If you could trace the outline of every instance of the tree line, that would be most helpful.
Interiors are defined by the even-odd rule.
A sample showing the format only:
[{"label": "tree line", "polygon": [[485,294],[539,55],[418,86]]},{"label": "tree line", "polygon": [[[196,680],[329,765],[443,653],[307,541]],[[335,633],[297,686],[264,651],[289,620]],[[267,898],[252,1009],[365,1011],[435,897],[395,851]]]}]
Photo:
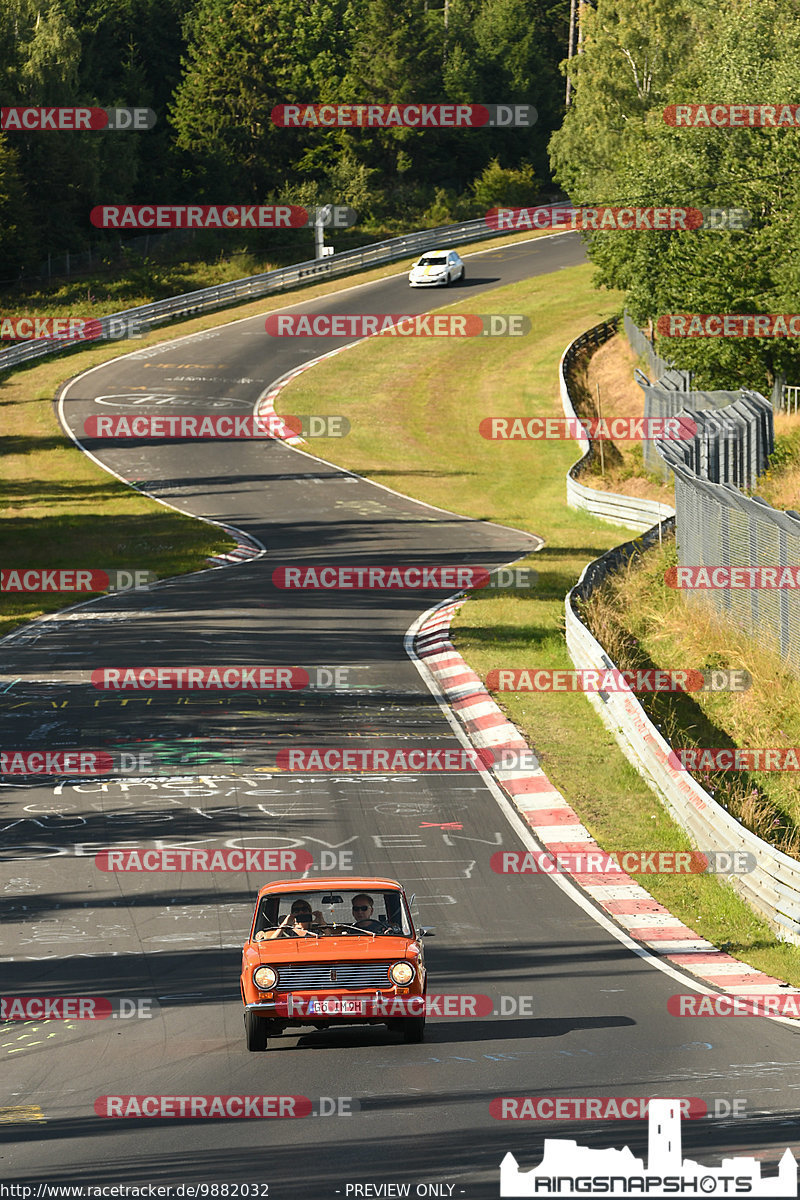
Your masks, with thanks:
[{"label": "tree line", "polygon": [[[546,142],[563,118],[564,79],[559,69],[567,41],[570,0],[87,0],[6,0],[0,15],[0,92],[3,106],[129,106],[153,108],[159,119],[151,132],[7,132],[0,134],[0,250],[5,278],[49,252],[77,251],[98,237],[88,218],[96,203],[341,203],[355,208],[361,220],[403,229],[481,215],[492,202],[532,204],[550,179]],[[531,129],[282,129],[271,123],[271,109],[281,103],[367,102],[522,103],[535,105],[539,118]]]},{"label": "tree line", "polygon": [[[607,232],[590,235],[589,250],[599,283],[624,289],[632,315],[639,325],[666,314],[791,314],[800,312],[800,13],[792,0],[645,0],[598,0],[595,9],[584,5],[581,50],[569,69],[575,89],[563,123],[550,142],[553,173],[575,204],[745,208],[753,217],[749,228],[741,231]],[[800,383],[800,355],[797,337],[657,337],[659,352],[694,372],[697,387],[767,389],[781,372],[790,383]],[[797,110],[798,125],[750,127],[675,126],[665,119],[664,108],[675,105],[772,106],[788,122],[787,106]]]}]

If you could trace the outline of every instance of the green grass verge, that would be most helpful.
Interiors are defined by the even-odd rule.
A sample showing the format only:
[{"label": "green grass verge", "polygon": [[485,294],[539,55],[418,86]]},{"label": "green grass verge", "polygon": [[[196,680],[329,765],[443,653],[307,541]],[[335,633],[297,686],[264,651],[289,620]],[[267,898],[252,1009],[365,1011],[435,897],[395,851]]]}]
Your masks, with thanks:
[{"label": "green grass verge", "polygon": [[[374,339],[318,365],[288,386],[281,395],[280,412],[336,412],[347,416],[353,429],[344,441],[315,441],[313,453],[414,497],[477,518],[490,519],[539,534],[547,540],[541,552],[524,561],[540,574],[535,592],[472,598],[460,611],[455,626],[458,649],[483,679],[492,667],[571,668],[564,638],[564,597],[587,562],[631,535],[566,507],[564,474],[577,455],[571,442],[491,443],[478,436],[479,421],[486,415],[561,415],[557,378],[559,356],[571,339],[620,308],[621,294],[593,292],[589,265],[513,285],[472,300],[458,299],[458,311],[524,312],[532,319],[532,336],[519,339]],[[622,754],[583,695],[505,694],[497,697],[502,708],[529,738],[551,780],[566,796],[600,845],[607,849],[688,849],[690,844]],[[704,937],[766,972],[800,985],[800,951],[779,941],[727,885],[710,876],[647,876],[637,878],[657,899]]]}]

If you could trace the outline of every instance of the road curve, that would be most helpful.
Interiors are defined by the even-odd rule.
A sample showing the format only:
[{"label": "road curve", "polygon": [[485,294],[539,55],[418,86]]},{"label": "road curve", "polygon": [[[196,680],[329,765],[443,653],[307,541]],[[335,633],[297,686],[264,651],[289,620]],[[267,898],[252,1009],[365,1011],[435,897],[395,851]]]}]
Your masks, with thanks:
[{"label": "road curve", "polygon": [[[279,749],[294,746],[455,748],[455,734],[403,650],[403,636],[420,612],[447,593],[286,593],[272,586],[272,570],[279,564],[503,564],[537,548],[534,536],[435,510],[274,443],[91,444],[102,465],[183,511],[234,525],[267,547],[255,561],[164,582],[146,592],[109,597],[5,640],[3,673],[20,680],[1,697],[3,747],[149,747],[176,761],[174,777],[2,787],[3,991],[6,995],[89,995],[151,1002],[154,1016],[96,1022],[8,1022],[0,1028],[5,1100],[0,1177],[86,1184],[259,1184],[270,1200],[402,1194],[363,1188],[407,1184],[411,1195],[497,1197],[500,1161],[509,1149],[526,1168],[539,1162],[544,1135],[647,1153],[645,1122],[513,1122],[493,1119],[489,1104],[501,1096],[692,1096],[724,1105],[745,1097],[746,1119],[683,1122],[687,1153],[715,1166],[723,1153],[755,1153],[771,1171],[793,1135],[795,1031],[768,1021],[679,1019],[666,1015],[669,994],[690,990],[636,958],[547,877],[496,875],[489,866],[493,852],[522,846],[520,820],[479,775],[296,776],[269,770]],[[94,852],[112,845],[299,847],[334,857],[347,852],[357,872],[401,878],[436,936],[426,945],[432,991],[491,996],[492,1016],[430,1019],[424,1044],[407,1047],[379,1026],[284,1037],[264,1055],[245,1051],[238,987],[239,952],[261,875],[107,874],[94,868]],[[262,318],[250,318],[131,354],[82,375],[61,390],[62,420],[79,439],[87,415],[158,410],[149,397],[173,396],[169,411],[248,411],[275,379],[331,346],[317,339],[267,341]],[[101,667],[223,664],[348,668],[352,686],[307,692],[221,697],[164,693],[126,697],[92,688],[88,673]],[[106,1119],[95,1114],[95,1101],[105,1095],[214,1095],[307,1095],[319,1115],[302,1120]],[[578,238],[566,234],[469,256],[465,296],[584,261]],[[424,312],[437,301],[395,277],[298,304],[307,312]],[[200,744],[211,764],[198,771],[182,765],[175,749]]]}]

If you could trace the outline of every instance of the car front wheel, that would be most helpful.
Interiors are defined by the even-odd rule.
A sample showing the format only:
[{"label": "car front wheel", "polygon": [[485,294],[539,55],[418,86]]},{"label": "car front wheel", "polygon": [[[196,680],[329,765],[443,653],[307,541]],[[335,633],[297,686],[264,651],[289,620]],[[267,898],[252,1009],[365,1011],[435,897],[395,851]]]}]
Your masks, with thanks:
[{"label": "car front wheel", "polygon": [[253,1011],[249,1010],[244,1013],[244,1021],[247,1049],[252,1052],[267,1050],[267,1027],[265,1021],[260,1019]]},{"label": "car front wheel", "polygon": [[460,282],[462,283],[465,281],[466,277],[466,272],[465,267],[462,267],[462,269],[460,277]]}]

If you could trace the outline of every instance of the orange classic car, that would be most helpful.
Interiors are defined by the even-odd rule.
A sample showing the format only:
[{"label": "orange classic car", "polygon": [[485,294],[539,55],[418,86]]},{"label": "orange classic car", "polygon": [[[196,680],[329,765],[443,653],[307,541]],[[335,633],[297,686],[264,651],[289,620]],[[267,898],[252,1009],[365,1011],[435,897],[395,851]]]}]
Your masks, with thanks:
[{"label": "orange classic car", "polygon": [[266,1050],[269,1037],[281,1034],[286,1028],[303,1026],[321,1029],[351,1023],[385,1024],[408,1042],[421,1042],[425,1034],[426,976],[422,938],[434,931],[415,927],[403,886],[393,879],[347,877],[272,882],[259,889],[249,937],[243,949],[240,985],[247,1047],[251,1051]]}]

